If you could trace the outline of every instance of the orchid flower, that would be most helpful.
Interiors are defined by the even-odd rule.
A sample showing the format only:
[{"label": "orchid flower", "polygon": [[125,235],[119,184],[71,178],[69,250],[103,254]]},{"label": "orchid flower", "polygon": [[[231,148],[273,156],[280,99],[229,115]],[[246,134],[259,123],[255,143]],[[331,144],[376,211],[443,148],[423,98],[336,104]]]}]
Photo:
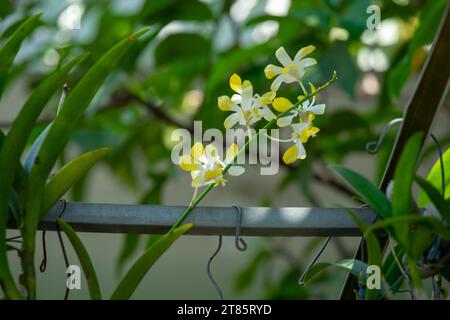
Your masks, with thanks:
[{"label": "orchid flower", "polygon": [[[181,156],[179,160],[179,165],[181,169],[191,172],[192,182],[192,186],[196,188],[213,183],[216,185],[225,185],[226,181],[223,176],[223,170],[227,165],[231,163],[238,152],[238,147],[236,144],[232,144],[227,150],[224,162],[220,159],[219,154],[216,148],[213,144],[209,144],[204,148],[201,143],[195,143],[191,149],[191,154]],[[228,171],[229,175],[237,176],[241,174],[245,171],[243,167],[232,165]]]},{"label": "orchid flower", "polygon": [[226,118],[224,122],[224,127],[228,129],[233,127],[238,124],[249,127],[263,118],[269,121],[275,119],[276,117],[268,106],[272,101],[275,96],[275,92],[269,92],[261,96],[253,93],[253,87],[250,81],[246,80],[242,82],[241,78],[237,74],[233,74],[230,78],[230,87],[238,94],[234,94],[231,98],[227,96],[222,96],[218,98],[218,106],[223,111],[232,111],[233,113]]},{"label": "orchid flower", "polygon": [[318,62],[312,58],[304,58],[309,54],[315,50],[314,46],[310,45],[299,50],[292,61],[284,48],[280,47],[275,54],[277,58],[282,65],[282,67],[277,66],[270,64],[266,67],[264,71],[267,78],[270,79],[275,78],[271,86],[271,90],[276,92],[279,88],[282,83],[288,83],[300,82],[303,77],[305,73],[305,68],[316,64]]},{"label": "orchid flower", "polygon": [[306,159],[306,151],[303,145],[308,141],[310,137],[314,137],[320,130],[319,128],[313,126],[312,120],[314,119],[314,115],[311,113],[309,113],[305,122],[296,123],[291,125],[292,133],[292,140],[294,143],[294,145],[287,149],[283,155],[283,160],[286,164],[290,164],[294,162],[298,159]]}]

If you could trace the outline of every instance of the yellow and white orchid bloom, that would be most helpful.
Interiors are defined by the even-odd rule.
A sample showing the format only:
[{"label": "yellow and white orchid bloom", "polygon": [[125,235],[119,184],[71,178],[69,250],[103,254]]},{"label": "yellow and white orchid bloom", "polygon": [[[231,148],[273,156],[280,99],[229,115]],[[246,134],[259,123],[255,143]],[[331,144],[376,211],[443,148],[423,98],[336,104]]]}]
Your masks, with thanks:
[{"label": "yellow and white orchid bloom", "polygon": [[266,67],[264,71],[267,78],[270,79],[275,78],[271,86],[271,91],[277,91],[282,83],[292,83],[301,81],[305,73],[305,68],[316,64],[318,62],[312,58],[304,58],[309,54],[315,50],[315,47],[311,45],[303,48],[298,51],[293,60],[289,56],[284,48],[280,47],[275,54],[277,58],[282,65],[282,67],[270,64]]},{"label": "yellow and white orchid bloom", "polygon": [[275,96],[274,92],[267,93],[262,96],[253,93],[253,88],[251,82],[247,80],[242,82],[241,78],[236,74],[233,74],[230,78],[230,87],[238,94],[234,94],[231,98],[227,96],[222,96],[218,98],[218,106],[223,111],[232,111],[233,113],[224,120],[224,128],[231,128],[238,124],[248,127],[255,123],[263,118],[269,121],[276,118],[276,117],[268,106],[272,101]]},{"label": "yellow and white orchid bloom", "polygon": [[[191,149],[191,154],[181,156],[179,160],[179,165],[181,169],[191,172],[192,181],[191,185],[196,188],[213,183],[217,185],[225,185],[226,181],[223,176],[223,171],[226,166],[231,163],[238,152],[238,147],[236,144],[232,144],[227,150],[224,162],[220,159],[219,154],[216,148],[213,144],[209,144],[204,148],[201,143],[195,143]],[[228,173],[235,176],[242,174],[245,171],[243,167],[233,165],[229,168]]]},{"label": "yellow and white orchid bloom", "polygon": [[[325,104],[315,104],[315,96],[313,96],[312,99],[308,99],[303,102],[296,108],[290,111],[286,116],[282,117],[277,120],[277,125],[280,127],[285,127],[291,124],[296,116],[303,122],[307,121],[308,115],[311,114],[316,115],[320,115],[324,114],[326,106]],[[294,105],[287,99],[283,97],[279,97],[274,99],[272,104],[275,110],[282,112],[286,111]],[[310,84],[313,92],[317,91],[312,84]],[[302,100],[304,96],[299,96],[298,99]]]},{"label": "yellow and white orchid bloom", "polygon": [[294,145],[287,149],[283,155],[283,161],[287,164],[293,163],[298,159],[306,159],[306,151],[303,145],[308,141],[310,137],[314,137],[320,130],[319,128],[313,126],[312,121],[314,117],[313,113],[309,113],[308,118],[306,122],[297,123],[291,125],[292,131],[292,140],[294,143]]}]

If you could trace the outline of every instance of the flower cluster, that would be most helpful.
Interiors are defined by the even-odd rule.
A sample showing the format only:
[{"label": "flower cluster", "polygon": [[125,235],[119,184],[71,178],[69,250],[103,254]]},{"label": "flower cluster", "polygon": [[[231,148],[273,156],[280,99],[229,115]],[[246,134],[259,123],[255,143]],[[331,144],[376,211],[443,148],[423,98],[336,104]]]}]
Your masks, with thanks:
[{"label": "flower cluster", "polygon": [[[314,51],[315,47],[311,45],[299,50],[292,60],[283,47],[279,48],[275,54],[282,66],[277,66],[270,64],[264,69],[266,78],[273,79],[270,91],[262,95],[254,93],[253,86],[250,81],[241,79],[236,73],[229,78],[229,85],[235,93],[230,97],[225,95],[218,98],[218,106],[220,110],[232,113],[224,120],[224,127],[229,129],[239,125],[249,129],[253,125],[263,119],[270,122],[275,122],[280,127],[289,127],[291,131],[291,138],[286,141],[293,143],[283,154],[283,161],[287,164],[291,164],[297,160],[306,158],[306,151],[304,145],[310,138],[315,136],[320,130],[312,124],[316,116],[324,114],[326,104],[316,104],[316,97],[317,91],[314,85],[309,82],[310,92],[308,92],[302,82],[307,68],[316,64],[316,60],[307,56]],[[192,147],[191,154],[182,156],[179,164],[182,169],[192,173],[192,187],[198,187],[214,183],[214,185],[223,184],[227,181],[223,178],[224,171],[228,171],[232,175],[238,175],[244,172],[244,168],[233,165],[234,159],[239,151],[237,145],[232,145],[228,150],[224,161],[221,160],[216,149],[213,145],[209,145],[204,148],[201,143],[197,143]],[[298,83],[303,94],[297,97],[298,102],[294,104],[288,99],[283,97],[277,97],[277,92],[283,83],[287,84]]]},{"label": "flower cluster", "polygon": [[[267,79],[274,79],[271,86],[271,91],[261,96],[254,94],[251,82],[247,80],[242,81],[238,75],[233,74],[230,79],[230,87],[237,93],[231,97],[223,96],[218,98],[219,108],[223,111],[229,111],[233,113],[227,117],[224,123],[224,128],[231,128],[238,124],[244,126],[249,127],[263,118],[268,121],[275,119],[279,127],[290,127],[292,132],[290,141],[294,143],[283,155],[283,161],[287,164],[291,164],[297,160],[306,158],[306,152],[304,145],[310,137],[314,137],[319,132],[319,128],[313,126],[313,121],[316,115],[322,115],[325,110],[325,104],[316,104],[315,99],[316,87],[310,83],[311,99],[303,99],[308,94],[302,82],[307,68],[316,64],[316,60],[307,56],[316,48],[310,45],[299,50],[292,60],[283,47],[279,48],[275,54],[282,66],[277,66],[270,64],[264,69]],[[298,83],[304,94],[298,97],[299,102],[296,106],[286,98],[282,97],[275,98],[278,90],[283,83]],[[275,115],[268,106],[270,105],[279,113],[279,117]]]}]

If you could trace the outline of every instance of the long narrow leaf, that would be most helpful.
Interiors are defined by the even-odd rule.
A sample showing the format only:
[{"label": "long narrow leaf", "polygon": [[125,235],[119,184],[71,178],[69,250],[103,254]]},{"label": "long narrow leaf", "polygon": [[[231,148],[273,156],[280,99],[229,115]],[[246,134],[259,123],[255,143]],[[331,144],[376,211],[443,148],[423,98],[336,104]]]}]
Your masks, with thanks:
[{"label": "long narrow leaf", "polygon": [[358,173],[344,167],[337,165],[329,167],[341,175],[353,188],[361,197],[366,203],[376,210],[376,211],[382,218],[386,218],[391,216],[391,209],[390,204],[385,195],[382,191],[381,191],[366,178]]},{"label": "long narrow leaf", "polygon": [[376,223],[372,225],[367,228],[366,232],[374,232],[375,230],[401,224],[406,226],[412,224],[422,224],[428,226],[436,233],[440,235],[445,239],[450,241],[450,230],[446,227],[440,221],[435,218],[429,217],[425,217],[417,215],[411,215],[405,216],[393,217]]},{"label": "long narrow leaf", "polygon": [[17,54],[23,41],[37,26],[39,22],[39,18],[43,13],[38,13],[26,19],[22,24],[20,24],[14,32],[8,39],[0,50],[0,99],[2,95],[7,82],[7,78],[9,70],[12,65]]},{"label": "long narrow leaf", "polygon": [[151,246],[133,265],[118,285],[111,297],[114,300],[122,300],[129,299],[148,271],[160,257],[178,238],[189,230],[192,226],[192,224],[186,224],[165,235]]},{"label": "long narrow leaf", "polygon": [[[435,188],[441,189],[442,183],[442,176],[440,160],[439,158],[434,164],[431,169],[428,175],[426,180],[430,182]],[[444,177],[444,182],[446,187],[445,194],[445,199],[450,199],[450,149],[447,149],[444,153],[442,158],[443,162],[445,176]],[[418,205],[423,208],[431,201],[424,189],[420,191],[418,201]]]},{"label": "long narrow leaf", "polygon": [[424,191],[428,197],[442,216],[447,222],[450,222],[450,206],[448,202],[443,198],[441,194],[431,183],[424,179],[420,177],[416,176],[415,180],[420,186]]},{"label": "long narrow leaf", "polygon": [[73,229],[65,222],[61,218],[56,218],[57,222],[59,226],[64,232],[68,238],[79,260],[87,281],[90,296],[92,300],[101,300],[101,294],[99,285],[96,273],[91,260],[87,251],[81,240]]},{"label": "long narrow leaf", "polygon": [[368,265],[362,261],[351,259],[347,259],[334,262],[322,262],[318,263],[313,266],[305,273],[304,277],[304,281],[301,285],[305,284],[313,278],[318,274],[324,270],[330,267],[336,267],[344,270],[349,272],[361,280],[366,281],[367,279],[367,271]]},{"label": "long narrow leaf", "polygon": [[45,189],[45,196],[43,202],[41,213],[41,217],[47,213],[53,206],[70,188],[76,182],[92,167],[109,152],[110,148],[102,148],[87,152],[72,160],[60,169],[48,182]]},{"label": "long narrow leaf", "polygon": [[[11,192],[15,177],[20,178],[24,177],[22,168],[20,162],[20,157],[37,118],[57,87],[61,87],[64,80],[68,73],[84,56],[79,56],[71,61],[64,67],[47,78],[33,93],[24,105],[14,122],[3,143],[0,153],[0,168],[4,168],[0,172],[0,243],[5,237],[5,226],[8,209],[8,205]],[[0,255],[0,260],[6,260],[4,246],[0,244]],[[25,189],[24,183],[19,182],[18,185]],[[3,272],[8,272],[5,267]]]},{"label": "long narrow leaf", "polygon": [[[362,232],[366,234],[365,239],[365,243],[367,250],[368,260],[368,265],[375,265],[381,268],[381,264],[382,258],[381,249],[377,238],[372,231],[366,233],[367,227],[359,217],[351,210],[345,208],[345,210],[352,218],[358,226],[362,231]],[[379,296],[379,290],[371,290],[367,289],[365,299],[374,299]]]},{"label": "long narrow leaf", "polygon": [[423,134],[419,132],[413,135],[407,142],[401,155],[394,174],[394,183],[392,195],[392,210],[393,216],[407,215],[411,214],[412,192],[412,186],[416,171],[417,163],[421,148],[421,142]]},{"label": "long narrow leaf", "polygon": [[[56,161],[58,156],[62,151],[77,122],[89,105],[96,93],[119,59],[129,48],[134,41],[148,29],[144,29],[121,41],[116,46],[111,49],[100,59],[96,63],[83,77],[69,94],[56,118],[52,123],[39,150],[35,163],[30,173],[28,199],[26,209],[26,216],[24,224],[24,250],[23,259],[25,264],[31,264],[34,257],[35,235],[41,212],[42,202],[44,195],[44,189],[46,181]],[[25,274],[25,279],[27,288],[31,297],[35,297],[35,282],[31,271]]]}]

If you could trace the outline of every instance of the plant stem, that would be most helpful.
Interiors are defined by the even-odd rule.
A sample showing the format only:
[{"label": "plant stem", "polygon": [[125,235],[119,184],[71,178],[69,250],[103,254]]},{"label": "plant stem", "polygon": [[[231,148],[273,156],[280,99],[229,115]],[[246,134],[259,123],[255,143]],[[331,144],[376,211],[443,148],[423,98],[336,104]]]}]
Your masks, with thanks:
[{"label": "plant stem", "polygon": [[[270,121],[260,130],[253,136],[249,133],[249,138],[243,147],[237,152],[232,161],[227,165],[225,167],[222,172],[222,176],[226,174],[239,155],[246,150],[255,139],[257,139],[261,132],[267,131],[269,129],[275,124],[278,119],[287,115],[296,108],[302,103],[307,100],[313,97],[336,81],[336,72],[334,72],[332,78],[326,83],[320,87],[314,92],[310,94],[305,94],[305,96],[296,103],[286,110],[279,114],[278,114],[276,118]],[[212,183],[207,186],[197,198],[187,207],[185,211],[171,228],[168,233],[175,231],[174,230],[179,227],[192,211],[203,199],[212,189],[216,184]]]}]

